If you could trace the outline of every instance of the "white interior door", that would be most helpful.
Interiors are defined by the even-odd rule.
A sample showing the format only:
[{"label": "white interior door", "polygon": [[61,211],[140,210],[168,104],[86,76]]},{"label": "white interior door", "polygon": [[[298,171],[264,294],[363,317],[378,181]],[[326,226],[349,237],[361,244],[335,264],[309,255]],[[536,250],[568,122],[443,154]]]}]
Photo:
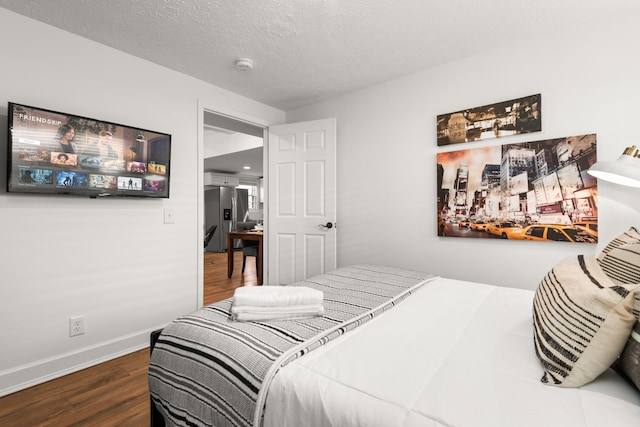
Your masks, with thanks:
[{"label": "white interior door", "polygon": [[268,258],[267,283],[272,285],[292,283],[336,268],[336,119],[326,119],[269,127],[268,142],[268,168],[269,172],[268,193]]}]

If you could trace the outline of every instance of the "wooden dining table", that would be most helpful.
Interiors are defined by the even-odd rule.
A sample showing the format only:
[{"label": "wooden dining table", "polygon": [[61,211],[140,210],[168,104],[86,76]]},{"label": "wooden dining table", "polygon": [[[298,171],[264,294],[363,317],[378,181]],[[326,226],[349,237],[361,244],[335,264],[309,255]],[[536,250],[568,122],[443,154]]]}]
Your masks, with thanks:
[{"label": "wooden dining table", "polygon": [[228,277],[231,279],[234,267],[234,258],[233,254],[234,250],[234,240],[237,239],[241,240],[258,241],[257,271],[257,280],[259,286],[263,284],[263,231],[233,231],[231,232],[227,232],[227,242],[228,264]]}]

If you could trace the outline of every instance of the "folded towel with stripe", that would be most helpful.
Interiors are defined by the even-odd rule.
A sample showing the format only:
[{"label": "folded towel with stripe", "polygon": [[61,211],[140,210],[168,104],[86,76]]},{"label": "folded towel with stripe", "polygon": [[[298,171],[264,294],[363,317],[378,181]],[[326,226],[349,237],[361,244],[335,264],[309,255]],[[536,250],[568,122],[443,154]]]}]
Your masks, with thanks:
[{"label": "folded towel with stripe", "polygon": [[302,286],[244,286],[235,289],[233,299],[234,305],[240,305],[270,307],[278,307],[300,305],[315,305],[323,303],[323,292],[319,290]]},{"label": "folded towel with stripe", "polygon": [[238,321],[254,321],[277,320],[283,320],[304,319],[324,315],[324,308],[321,304],[303,305],[296,305],[277,307],[246,306],[238,306],[233,303],[231,310],[231,319]]}]

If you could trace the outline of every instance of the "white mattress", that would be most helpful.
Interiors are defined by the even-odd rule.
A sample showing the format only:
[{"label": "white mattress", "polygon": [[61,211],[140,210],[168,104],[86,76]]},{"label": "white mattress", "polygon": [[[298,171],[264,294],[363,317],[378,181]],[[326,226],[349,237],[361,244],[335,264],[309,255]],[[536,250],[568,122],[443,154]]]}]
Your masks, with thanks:
[{"label": "white mattress", "polygon": [[534,353],[531,316],[533,292],[442,278],[438,278],[393,309],[354,331],[289,364],[276,375],[267,395],[264,423],[265,427],[410,426],[514,427],[585,426],[593,427],[640,426],[640,394],[611,370],[592,383],[579,389],[563,389],[540,383],[542,369]]}]

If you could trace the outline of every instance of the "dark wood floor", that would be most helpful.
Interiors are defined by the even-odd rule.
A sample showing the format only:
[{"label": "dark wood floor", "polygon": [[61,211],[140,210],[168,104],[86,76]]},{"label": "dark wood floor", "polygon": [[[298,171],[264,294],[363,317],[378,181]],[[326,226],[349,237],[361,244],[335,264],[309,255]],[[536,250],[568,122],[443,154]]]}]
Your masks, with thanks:
[{"label": "dark wood floor", "polygon": [[[72,374],[0,398],[0,426],[6,427],[47,426],[123,426],[140,427],[149,425],[149,396],[147,382],[147,367],[149,360],[149,349],[144,349],[133,353]],[[227,278],[227,253],[206,253],[204,261],[204,306],[232,296],[234,289],[240,286],[251,286],[257,284],[255,258],[248,258],[244,275],[240,273],[242,262],[242,252],[237,250],[234,254],[234,273],[231,279]]]}]

